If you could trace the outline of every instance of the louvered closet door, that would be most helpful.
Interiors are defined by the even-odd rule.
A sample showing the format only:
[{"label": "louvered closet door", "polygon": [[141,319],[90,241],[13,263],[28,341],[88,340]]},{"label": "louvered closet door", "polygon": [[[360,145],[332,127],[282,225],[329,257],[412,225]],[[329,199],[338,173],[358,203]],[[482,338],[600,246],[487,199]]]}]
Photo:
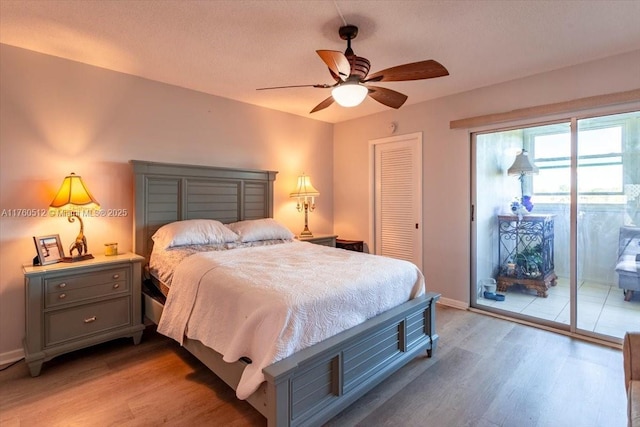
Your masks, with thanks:
[{"label": "louvered closet door", "polygon": [[374,146],[375,204],[375,249],[377,254],[410,261],[422,268],[422,207],[421,196],[422,168],[421,153],[422,135],[419,133],[373,141]]}]

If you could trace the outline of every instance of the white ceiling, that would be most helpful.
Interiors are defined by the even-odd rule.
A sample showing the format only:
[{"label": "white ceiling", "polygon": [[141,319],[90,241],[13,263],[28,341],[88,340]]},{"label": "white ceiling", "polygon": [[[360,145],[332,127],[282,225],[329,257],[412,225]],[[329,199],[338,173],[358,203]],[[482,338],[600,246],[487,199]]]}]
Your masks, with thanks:
[{"label": "white ceiling", "polygon": [[338,29],[343,23],[340,12],[348,23],[359,26],[360,31],[352,46],[356,54],[370,59],[372,72],[397,65],[429,59],[436,59],[449,70],[450,76],[420,81],[377,83],[409,95],[406,105],[634,50],[640,48],[640,1],[589,0],[521,1],[457,0],[412,1],[304,0],[296,1],[242,0],[192,1],[188,0],[54,1],[0,0],[0,42],[19,47],[273,109],[334,123],[389,109],[369,98],[357,108],[344,108],[335,104],[310,116],[309,111],[331,93],[328,89],[304,88],[256,91],[259,87],[323,83],[334,83],[326,67],[315,52],[318,48],[344,51],[346,43],[338,37]]}]

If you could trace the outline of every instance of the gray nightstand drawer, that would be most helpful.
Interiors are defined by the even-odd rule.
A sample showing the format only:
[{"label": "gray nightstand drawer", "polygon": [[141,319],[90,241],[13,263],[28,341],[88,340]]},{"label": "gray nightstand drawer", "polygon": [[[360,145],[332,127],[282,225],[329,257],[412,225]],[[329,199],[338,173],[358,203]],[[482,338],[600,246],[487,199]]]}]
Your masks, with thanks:
[{"label": "gray nightstand drawer", "polygon": [[72,303],[89,299],[120,294],[129,292],[128,280],[127,282],[122,280],[114,283],[108,283],[59,292],[50,292],[46,294],[45,307],[49,308]]},{"label": "gray nightstand drawer", "polygon": [[65,341],[81,338],[92,334],[105,332],[111,329],[116,329],[131,324],[131,303],[130,296],[93,304],[90,304],[68,309],[49,312],[45,314],[45,347],[58,344]]},{"label": "gray nightstand drawer", "polygon": [[46,293],[58,292],[65,292],[86,287],[103,284],[127,281],[127,268],[114,268],[106,270],[91,273],[73,274],[49,278],[45,278]]}]

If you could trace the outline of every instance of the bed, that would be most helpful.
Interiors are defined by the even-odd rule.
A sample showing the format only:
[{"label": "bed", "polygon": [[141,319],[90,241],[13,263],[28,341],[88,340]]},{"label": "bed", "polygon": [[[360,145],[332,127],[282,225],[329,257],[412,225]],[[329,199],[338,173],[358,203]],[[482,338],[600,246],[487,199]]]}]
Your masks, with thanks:
[{"label": "bed", "polygon": [[[436,348],[438,337],[435,331],[435,303],[440,296],[428,292],[389,309],[378,315],[263,368],[264,382],[245,399],[266,418],[268,426],[320,425],[330,419],[401,367],[423,352],[430,356]],[[131,161],[135,177],[135,251],[150,260],[153,242],[150,237],[161,227],[172,222],[190,219],[212,219],[227,223],[273,217],[273,188],[276,172],[266,171],[169,164],[140,161]],[[230,386],[236,390],[243,373],[250,363],[244,357],[233,363],[223,362],[223,356],[205,345],[201,341],[183,337],[182,345]],[[144,294],[145,315],[157,324],[160,320],[164,306],[150,291]]]}]

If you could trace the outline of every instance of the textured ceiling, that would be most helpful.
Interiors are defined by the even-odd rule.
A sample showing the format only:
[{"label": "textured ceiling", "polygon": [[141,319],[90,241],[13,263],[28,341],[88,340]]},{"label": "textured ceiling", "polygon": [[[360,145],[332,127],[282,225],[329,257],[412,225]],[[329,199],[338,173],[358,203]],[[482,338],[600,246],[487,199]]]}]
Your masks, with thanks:
[{"label": "textured ceiling", "polygon": [[344,108],[335,104],[310,116],[309,111],[330,94],[329,89],[303,88],[257,91],[259,87],[333,82],[326,67],[315,53],[317,49],[345,50],[346,44],[337,33],[344,20],[360,27],[359,36],[351,43],[355,53],[371,60],[371,72],[401,64],[434,58],[449,70],[450,76],[420,81],[378,83],[409,95],[406,105],[634,50],[640,48],[640,1],[557,0],[553,1],[387,1],[327,0],[309,1],[241,0],[191,1],[185,0],[137,1],[50,1],[0,0],[0,42],[11,45],[281,111],[334,123],[389,109],[370,98],[356,108]]}]

